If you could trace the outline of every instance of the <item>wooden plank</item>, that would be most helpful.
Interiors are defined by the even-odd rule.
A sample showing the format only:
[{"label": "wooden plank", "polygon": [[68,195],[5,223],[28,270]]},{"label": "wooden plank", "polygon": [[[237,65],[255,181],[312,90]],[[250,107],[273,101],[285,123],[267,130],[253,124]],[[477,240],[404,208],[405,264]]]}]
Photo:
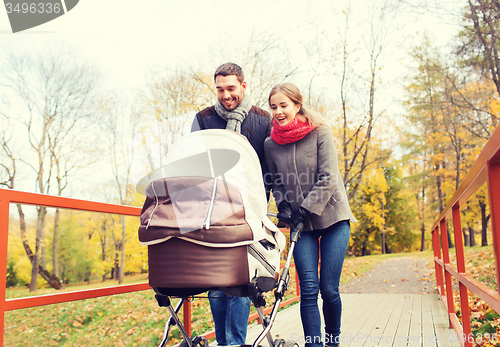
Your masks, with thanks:
[{"label": "wooden plank", "polygon": [[[448,318],[443,304],[438,295],[430,294],[341,294],[343,305],[342,322],[341,347],[348,347],[362,346],[366,347],[379,346],[404,346],[413,347],[417,346],[430,347],[460,347],[458,339],[454,330],[448,328]],[[296,304],[278,313],[272,329],[273,339],[280,338],[287,340],[295,340],[302,347],[304,346],[303,332],[300,316],[300,305]],[[255,323],[248,327],[247,344],[252,344],[255,339],[262,331],[262,326]],[[262,346],[268,346],[267,339],[262,342]],[[319,298],[318,304],[321,309],[322,303]],[[325,323],[322,322],[322,330]]]},{"label": "wooden plank", "polygon": [[407,294],[409,295],[404,295],[404,301],[402,306],[401,311],[399,322],[395,335],[393,337],[393,345],[391,346],[397,347],[401,347],[406,346],[408,341],[409,335],[409,330],[414,299],[415,295],[411,294]]},{"label": "wooden plank", "polygon": [[357,310],[353,312],[352,320],[352,324],[347,324],[345,319],[342,322],[342,333],[340,337],[341,345],[346,347],[363,346],[371,330],[376,323],[380,315],[384,310],[390,299],[388,296],[378,295],[370,295],[371,301],[366,305],[364,310]]},{"label": "wooden plank", "polygon": [[403,295],[397,294],[393,295],[385,294],[390,299],[384,310],[379,317],[379,318],[375,325],[370,332],[365,344],[365,346],[370,346],[380,345],[386,338],[383,333],[387,333],[387,328],[392,316],[394,320],[394,313],[399,311],[399,307],[403,299]]},{"label": "wooden plank", "polygon": [[377,298],[378,294],[356,294],[353,293],[349,294],[341,294],[342,304],[342,327],[347,328],[346,324],[350,324],[351,321],[356,321],[360,313],[360,311],[364,311],[367,307],[371,305],[376,298]]},{"label": "wooden plank", "polygon": [[355,305],[348,306],[349,303],[345,304],[343,302],[344,311],[343,309],[341,328],[341,336],[350,336],[347,334],[351,334],[351,338],[347,338],[352,340],[352,329],[355,329],[360,324],[360,320],[364,321],[364,317],[368,317],[373,309],[373,303],[377,302],[381,294],[343,294],[343,296],[352,296],[355,298],[359,298],[359,303]]},{"label": "wooden plank", "polygon": [[411,318],[409,327],[408,342],[407,347],[421,347],[423,343],[424,338],[422,330],[422,303],[423,297],[422,299],[423,294],[413,294],[413,306],[411,312]]},{"label": "wooden plank", "polygon": [[384,319],[383,317],[385,312],[391,311],[394,304],[392,295],[378,295],[377,299],[378,303],[377,305],[373,305],[373,309],[366,319],[362,325],[360,325],[356,334],[356,340],[348,346],[358,347],[356,346],[373,346],[373,343],[380,342],[380,329],[375,329],[380,326],[380,321]]},{"label": "wooden plank", "polygon": [[[300,316],[300,305],[298,303],[280,311],[278,313],[271,329],[273,339],[280,338],[287,340],[292,340],[302,334],[302,328]],[[258,336],[263,330],[262,324],[252,323],[248,328],[246,342],[248,344],[252,344]],[[267,338],[262,343],[263,345],[267,345]]]},{"label": "wooden plank", "polygon": [[431,303],[430,301],[432,297],[431,295],[423,295],[422,300],[422,333],[424,338],[423,342],[422,347],[436,347],[437,344],[433,320],[433,316],[432,312]]},{"label": "wooden plank", "polygon": [[449,328],[449,322],[448,315],[445,308],[443,303],[440,298],[438,294],[432,294],[430,300],[431,306],[434,326],[435,332],[435,340],[437,340],[437,345],[441,347],[442,346],[448,346],[459,347],[461,346],[459,342],[457,334],[454,330]]},{"label": "wooden plank", "polygon": [[[271,331],[273,339],[280,338],[287,340],[292,340],[298,342],[300,346],[304,346],[304,338],[300,315],[300,304],[297,304],[279,312],[273,324]],[[373,310],[372,304],[378,300],[379,294],[341,294],[343,310],[342,311],[342,323],[341,330],[345,331],[352,325],[358,323],[359,316],[363,314],[369,315],[370,310]],[[252,344],[263,329],[260,324],[254,323],[249,326],[246,340],[247,344]],[[322,300],[318,298],[318,304],[322,321],[322,331],[324,326],[324,322],[322,312]],[[267,345],[267,338],[262,344]]]},{"label": "wooden plank", "polygon": [[395,304],[393,310],[388,318],[382,333],[380,341],[375,346],[392,346],[396,335],[404,305],[406,301],[406,295],[402,294],[398,294],[396,295],[391,295],[395,297]]},{"label": "wooden plank", "polygon": [[365,341],[365,346],[391,346],[393,337],[394,334],[401,315],[401,306],[405,295],[399,294],[382,294],[388,296],[389,302],[385,309],[379,317]]}]

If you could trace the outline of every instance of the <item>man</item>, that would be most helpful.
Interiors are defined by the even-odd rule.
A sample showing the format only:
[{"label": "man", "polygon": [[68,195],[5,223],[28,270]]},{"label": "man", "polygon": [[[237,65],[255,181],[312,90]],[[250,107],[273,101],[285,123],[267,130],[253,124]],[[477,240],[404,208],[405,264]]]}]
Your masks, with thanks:
[{"label": "man", "polygon": [[[264,178],[268,170],[264,152],[264,141],[271,133],[271,117],[269,113],[253,105],[249,97],[245,92],[247,87],[241,67],[233,63],[226,63],[217,68],[214,74],[214,79],[217,91],[217,100],[215,105],[204,109],[196,115],[192,125],[191,131],[210,129],[227,129],[241,134],[247,138],[258,155]],[[246,343],[246,337],[251,301],[249,297],[234,297],[228,296],[219,290],[209,292],[209,299],[215,326],[217,345],[242,345]],[[269,196],[269,187],[266,186],[266,195]]]}]

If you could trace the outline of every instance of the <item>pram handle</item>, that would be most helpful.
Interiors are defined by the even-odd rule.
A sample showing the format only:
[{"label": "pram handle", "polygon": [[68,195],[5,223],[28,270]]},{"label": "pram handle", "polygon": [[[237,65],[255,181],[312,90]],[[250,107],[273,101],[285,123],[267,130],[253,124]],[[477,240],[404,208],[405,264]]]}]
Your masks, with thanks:
[{"label": "pram handle", "polygon": [[294,229],[290,231],[290,245],[287,256],[285,265],[282,271],[277,288],[275,292],[275,297],[278,299],[282,299],[287,288],[289,279],[289,270],[294,249],[296,244],[300,238],[301,233],[304,225],[301,221]]},{"label": "pram handle", "polygon": [[281,302],[287,289],[289,282],[289,270],[292,256],[295,245],[298,241],[303,228],[303,222],[300,222],[290,233],[290,245],[287,257],[286,263],[281,273],[277,287],[274,293],[275,295],[276,301],[270,315],[270,319],[264,329],[257,338],[252,345],[252,347],[258,347],[260,343],[265,337],[269,333],[279,308]]}]

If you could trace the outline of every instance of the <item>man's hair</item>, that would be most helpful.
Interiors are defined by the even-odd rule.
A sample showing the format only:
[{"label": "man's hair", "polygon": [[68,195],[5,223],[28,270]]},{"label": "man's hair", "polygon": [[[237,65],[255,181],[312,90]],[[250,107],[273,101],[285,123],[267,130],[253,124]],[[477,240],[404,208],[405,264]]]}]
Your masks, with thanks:
[{"label": "man's hair", "polygon": [[214,74],[214,82],[218,75],[227,76],[231,75],[235,75],[240,83],[244,83],[244,75],[243,71],[240,66],[234,63],[229,62],[222,65],[217,68]]}]

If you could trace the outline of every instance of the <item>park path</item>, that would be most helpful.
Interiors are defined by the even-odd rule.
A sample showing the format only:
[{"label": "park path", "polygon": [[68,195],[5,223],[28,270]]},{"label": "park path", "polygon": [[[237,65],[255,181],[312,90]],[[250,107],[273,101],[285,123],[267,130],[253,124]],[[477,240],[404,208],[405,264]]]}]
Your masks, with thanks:
[{"label": "park path", "polygon": [[436,294],[436,285],[434,277],[434,266],[429,266],[432,260],[410,257],[412,256],[406,256],[387,259],[378,264],[370,271],[340,286],[340,293],[367,293],[390,294]]}]

